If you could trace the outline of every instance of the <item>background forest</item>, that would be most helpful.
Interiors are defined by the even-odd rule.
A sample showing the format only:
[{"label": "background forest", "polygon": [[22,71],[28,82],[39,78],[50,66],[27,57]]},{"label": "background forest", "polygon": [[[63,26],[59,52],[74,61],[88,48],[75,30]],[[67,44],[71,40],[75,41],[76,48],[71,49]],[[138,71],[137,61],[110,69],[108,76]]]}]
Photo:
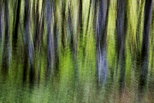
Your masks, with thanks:
[{"label": "background forest", "polygon": [[154,103],[154,0],[0,0],[0,103]]}]

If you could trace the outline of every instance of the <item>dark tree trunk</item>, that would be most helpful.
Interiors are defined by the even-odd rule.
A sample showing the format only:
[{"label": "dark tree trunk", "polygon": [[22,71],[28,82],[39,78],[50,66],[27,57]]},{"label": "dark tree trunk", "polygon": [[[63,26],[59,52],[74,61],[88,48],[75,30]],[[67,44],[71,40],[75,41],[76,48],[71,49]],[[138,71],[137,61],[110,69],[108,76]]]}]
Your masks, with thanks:
[{"label": "dark tree trunk", "polygon": [[148,70],[149,64],[148,66],[149,60],[149,53],[150,37],[150,31],[152,19],[152,0],[146,0],[145,2],[144,17],[144,21],[143,36],[143,41],[141,55],[141,71],[139,84],[139,88],[141,91],[145,88],[147,81]]},{"label": "dark tree trunk", "polygon": [[0,45],[1,47],[2,39],[2,11],[3,9],[2,0],[0,2]]},{"label": "dark tree trunk", "polygon": [[35,15],[34,20],[35,29],[35,33],[34,36],[35,34],[34,39],[34,43],[35,51],[39,52],[40,51],[41,41],[42,43],[42,38],[43,28],[44,30],[43,25],[43,17],[42,13],[40,17],[39,12],[39,0],[37,2],[35,14],[34,17]]},{"label": "dark tree trunk", "polygon": [[[56,13],[54,12],[54,17],[55,17],[54,20],[55,21],[54,24],[54,32],[53,30],[54,36],[54,41],[55,55],[55,68],[54,66],[55,70],[56,75],[57,74],[59,70],[59,61],[58,48],[58,33],[56,32],[58,32],[57,28],[57,24],[56,21],[57,21],[56,17]],[[54,8],[56,9],[56,7]],[[57,10],[54,10],[55,11]]]},{"label": "dark tree trunk", "polygon": [[62,34],[61,39],[62,47],[65,48],[66,46],[66,37],[65,28],[65,24],[66,20],[64,19],[66,19],[65,15],[67,14],[65,14],[66,6],[65,1],[62,1],[62,11],[61,9],[62,15],[62,22],[61,20],[62,24],[61,22],[62,27],[61,30],[62,28],[62,32],[61,36]]},{"label": "dark tree trunk", "polygon": [[[29,61],[30,64],[29,65],[30,66],[29,79],[30,83],[32,83],[33,85],[35,77],[34,64],[34,47],[32,41],[30,37],[30,1],[28,0],[26,0],[25,3],[24,19],[24,31],[25,29],[24,34],[24,41],[25,39],[24,44],[24,49],[25,53],[28,53],[23,55],[25,55],[25,56],[24,60],[30,60]],[[27,63],[28,61],[27,62],[25,61],[24,66],[24,67],[27,66]],[[24,68],[27,69],[29,68]]]},{"label": "dark tree trunk", "polygon": [[10,45],[9,42],[10,36],[9,32],[10,34],[9,29],[9,6],[8,8],[9,4],[9,0],[5,0],[4,2],[5,10],[4,15],[5,21],[4,19],[5,24],[4,37],[4,46],[3,51],[2,64],[2,68],[3,72],[2,70],[3,74],[7,74],[9,66],[10,51]]},{"label": "dark tree trunk", "polygon": [[126,62],[125,59],[126,61],[125,48],[126,36],[127,20],[126,22],[127,18],[126,12],[127,8],[127,0],[118,0],[117,3],[117,22],[116,20],[117,28],[117,42],[116,40],[117,52],[118,62],[117,64],[119,65],[120,73],[119,83],[120,87],[119,87],[121,91],[125,86],[125,66]]},{"label": "dark tree trunk", "polygon": [[[15,7],[15,12],[14,10],[15,16],[13,22],[13,35],[12,33],[13,37],[12,40],[12,44],[13,52],[15,52],[16,50],[15,51],[17,44],[18,36],[18,32],[20,17],[20,12],[21,0],[16,0],[15,4],[16,2]],[[13,53],[13,54],[14,54],[15,53]]]},{"label": "dark tree trunk", "polygon": [[25,46],[24,49],[24,57],[23,64],[24,62],[23,69],[23,83],[26,83],[28,74],[28,51],[27,53],[28,46]]},{"label": "dark tree trunk", "polygon": [[74,55],[76,54],[75,48],[74,37],[73,39],[74,34],[73,29],[73,24],[71,14],[71,10],[69,6],[68,11],[68,19],[67,17],[68,30],[69,32],[68,33],[69,37],[68,35],[69,39],[70,48]]},{"label": "dark tree trunk", "polygon": [[83,30],[83,25],[82,22],[83,24],[82,19],[82,8],[83,10],[82,4],[82,0],[79,0],[79,4],[78,17],[78,23],[79,37],[81,38]]},{"label": "dark tree trunk", "polygon": [[97,63],[98,67],[98,82],[101,84],[105,83],[105,82],[107,78],[108,69],[107,62],[107,40],[106,42],[107,36],[107,28],[108,20],[109,4],[109,0],[101,0],[97,3],[98,7],[98,16],[96,25],[97,35],[97,59],[98,65]]},{"label": "dark tree trunk", "polygon": [[54,17],[53,19],[54,12],[53,14],[54,10],[53,12],[54,1],[52,0],[53,1],[47,0],[46,1],[46,16],[47,20],[46,18],[47,22],[47,38],[48,52],[47,50],[48,54],[47,61],[48,61],[47,68],[47,75],[49,78],[50,74],[53,74],[54,72],[54,68],[55,58],[55,54],[54,41],[54,37],[53,30],[54,32],[53,28],[53,24],[54,20],[53,22]]},{"label": "dark tree trunk", "polygon": [[[33,15],[34,17],[33,16],[35,28],[34,29],[34,42],[35,56],[35,64],[37,64],[37,66],[35,67],[38,71],[37,72],[37,76],[36,76],[39,84],[40,76],[40,72],[41,62],[40,64],[41,60],[38,58],[41,58],[42,50],[43,52],[42,47],[43,46],[42,43],[43,39],[44,27],[44,23],[45,19],[44,21],[45,6],[45,0],[42,1],[42,7],[40,15],[39,12],[39,8],[40,10],[39,1],[41,0],[38,0],[36,4],[36,8],[35,12],[34,10],[32,11],[36,14]],[[40,62],[37,62],[38,61]]]}]

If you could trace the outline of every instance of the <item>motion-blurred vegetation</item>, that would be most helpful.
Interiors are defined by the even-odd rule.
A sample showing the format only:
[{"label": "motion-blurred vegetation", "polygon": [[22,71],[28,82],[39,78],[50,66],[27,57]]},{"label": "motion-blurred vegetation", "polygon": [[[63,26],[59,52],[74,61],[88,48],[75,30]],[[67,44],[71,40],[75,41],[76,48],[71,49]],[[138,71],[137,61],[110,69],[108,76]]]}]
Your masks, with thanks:
[{"label": "motion-blurred vegetation", "polygon": [[154,101],[154,0],[0,0],[0,103],[153,103]]}]

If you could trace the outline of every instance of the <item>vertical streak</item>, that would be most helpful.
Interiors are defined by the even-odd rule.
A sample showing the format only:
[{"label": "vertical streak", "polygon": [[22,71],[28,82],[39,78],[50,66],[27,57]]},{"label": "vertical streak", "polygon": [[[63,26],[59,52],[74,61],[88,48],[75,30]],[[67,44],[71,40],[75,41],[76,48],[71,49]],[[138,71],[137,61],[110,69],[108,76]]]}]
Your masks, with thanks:
[{"label": "vertical streak", "polygon": [[78,22],[79,20],[78,25],[79,34],[80,36],[79,35],[80,39],[82,34],[83,29],[82,18],[82,8],[83,10],[82,4],[82,0],[79,0],[79,5],[78,9],[79,7],[78,14]]},{"label": "vertical streak", "polygon": [[2,61],[2,65],[3,73],[6,74],[7,74],[9,66],[9,61],[10,55],[9,57],[10,53],[9,55],[10,49],[9,41],[10,37],[10,36],[9,32],[10,34],[9,29],[9,0],[5,0],[4,2],[5,10],[4,14],[5,20],[5,29],[4,33],[5,31],[4,44],[3,54]]},{"label": "vertical streak", "polygon": [[26,72],[28,68],[26,68],[25,67],[27,67],[28,63],[27,59],[28,61],[29,59],[30,66],[30,70],[29,79],[32,84],[34,81],[35,74],[34,76],[35,72],[34,74],[35,70],[34,72],[34,48],[32,40],[31,42],[30,31],[30,0],[25,0],[25,4],[24,19],[24,30],[25,28],[24,35],[24,40],[25,38],[24,44],[25,48],[24,46],[25,51],[24,49],[25,54],[24,63],[25,61],[24,66],[24,70],[23,72]]},{"label": "vertical streak", "polygon": [[127,13],[126,12],[127,8],[126,10],[127,6],[126,8],[127,4],[127,0],[117,0],[117,46],[118,60],[118,64],[120,67],[120,77],[119,82],[121,91],[125,86],[125,67],[126,61],[125,48],[126,36],[127,20],[126,22],[127,18],[126,15]]},{"label": "vertical streak", "polygon": [[0,1],[0,45],[1,47],[2,39],[2,9],[3,5],[2,7],[2,1]]},{"label": "vertical streak", "polygon": [[109,5],[109,1],[107,0],[102,0],[100,1],[99,1],[97,5],[98,5],[98,14],[96,26],[97,34],[97,59],[98,65],[97,63],[98,67],[98,80],[100,84],[105,83],[107,78],[108,69],[107,58],[107,40],[106,42],[107,36],[107,29],[108,19]]},{"label": "vertical streak", "polygon": [[141,60],[142,59],[141,61],[142,65],[141,63],[142,68],[141,66],[140,82],[139,82],[140,84],[139,85],[142,92],[142,89],[146,86],[148,71],[149,64],[148,66],[149,62],[149,54],[150,38],[150,30],[152,19],[152,3],[153,5],[152,1],[154,0],[147,0],[145,1],[144,16],[144,21],[143,36],[143,40],[142,49],[141,58],[142,56]]},{"label": "vertical streak", "polygon": [[47,73],[48,77],[52,72],[53,75],[54,69],[55,56],[54,41],[53,26],[53,18],[54,20],[53,15],[53,11],[54,1],[52,0],[53,1],[47,0],[46,1],[46,12],[47,26],[47,35],[48,39],[47,37],[48,52],[48,62],[47,66],[48,65],[47,69]]},{"label": "vertical streak", "polygon": [[61,37],[62,43],[62,47],[65,48],[66,46],[66,42],[65,38],[66,40],[65,27],[65,20],[66,16],[65,12],[66,8],[66,4],[65,1],[62,1],[62,9],[61,7],[62,11],[61,9],[62,15],[62,19],[61,23],[62,27],[62,39]]},{"label": "vertical streak", "polygon": [[14,21],[13,28],[13,36],[12,40],[13,38],[12,42],[13,46],[12,44],[13,50],[14,52],[15,50],[17,45],[18,35],[18,31],[20,16],[20,9],[21,3],[20,5],[21,1],[22,0],[16,0],[15,4],[16,2],[15,7],[15,15],[14,19],[13,23]]}]

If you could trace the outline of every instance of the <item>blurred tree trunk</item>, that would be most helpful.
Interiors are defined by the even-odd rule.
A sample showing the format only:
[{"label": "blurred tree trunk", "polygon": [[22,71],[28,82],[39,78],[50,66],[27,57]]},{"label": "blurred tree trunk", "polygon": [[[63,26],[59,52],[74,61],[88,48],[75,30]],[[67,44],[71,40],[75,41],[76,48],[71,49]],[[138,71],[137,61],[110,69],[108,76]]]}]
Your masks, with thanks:
[{"label": "blurred tree trunk", "polygon": [[105,83],[107,79],[108,70],[107,55],[107,27],[108,21],[109,5],[109,0],[100,0],[100,2],[99,0],[97,4],[98,6],[98,16],[96,25],[97,35],[97,59],[98,65],[97,63],[98,67],[98,80],[100,84]]},{"label": "blurred tree trunk", "polygon": [[4,9],[4,19],[5,17],[4,21],[5,25],[4,36],[4,44],[3,51],[2,64],[3,74],[7,74],[8,72],[9,65],[10,53],[10,43],[9,42],[10,38],[10,34],[9,27],[10,29],[9,20],[9,0],[5,0],[4,3],[5,8]]},{"label": "blurred tree trunk", "polygon": [[[44,23],[45,19],[44,21],[45,17],[44,19],[45,7],[45,0],[42,1],[42,5],[40,6],[39,7],[40,0],[37,0],[37,3],[36,1],[33,5],[33,13],[34,11],[33,15],[33,19],[35,27],[34,30],[34,37],[33,41],[34,40],[35,56],[35,63],[36,67],[35,67],[37,70],[37,74],[36,72],[37,76],[38,84],[39,82],[40,78],[41,66],[41,59],[39,58],[43,57],[39,55],[41,55],[43,50],[42,51],[43,47],[42,48],[43,44],[42,45],[43,41],[44,27]],[[41,11],[39,14],[39,10],[41,7]],[[34,9],[35,7],[35,3],[36,3],[36,9]]]},{"label": "blurred tree trunk", "polygon": [[[141,40],[140,39],[142,35],[141,36],[142,32],[142,28],[141,21],[142,23],[143,14],[144,8],[143,10],[144,6],[144,2],[142,1],[139,6],[139,3],[138,6],[138,10],[137,8],[138,12],[138,16],[137,29],[136,35],[137,41],[137,48],[136,61],[138,66],[141,60],[140,56],[141,58],[141,50],[140,46],[141,44]],[[138,68],[137,67],[137,69],[138,69]]]},{"label": "blurred tree trunk", "polygon": [[66,30],[65,26],[66,20],[66,12],[65,14],[66,8],[66,2],[64,1],[62,1],[61,14],[62,17],[61,26],[62,31],[61,34],[62,32],[61,37],[62,48],[65,49],[66,45],[66,32],[65,34]]},{"label": "blurred tree trunk", "polygon": [[[41,11],[41,14],[39,14],[39,8],[40,10],[39,1],[41,0],[37,0],[36,5],[36,9],[37,10],[33,9],[34,14],[33,13],[34,18],[33,16],[34,20],[35,29],[34,34],[34,43],[35,51],[39,52],[40,51],[40,47],[42,42],[43,33],[44,27],[44,22],[43,18],[44,20],[44,15],[43,14],[44,10]],[[44,6],[44,1],[42,4],[43,9],[44,9],[43,4]],[[35,4],[34,3],[33,7],[34,9]]]},{"label": "blurred tree trunk", "polygon": [[54,8],[54,25],[53,29],[54,37],[54,42],[55,56],[55,66],[54,64],[55,73],[58,73],[59,69],[59,60],[58,47],[58,33],[57,20],[56,8],[56,4],[55,3],[53,10]]},{"label": "blurred tree trunk", "polygon": [[69,5],[68,10],[68,15],[67,20],[68,30],[68,34],[67,32],[68,36],[68,40],[69,39],[68,43],[70,46],[70,48],[74,55],[76,54],[76,50],[75,46],[76,48],[74,38],[73,24],[72,20],[71,9]]},{"label": "blurred tree trunk", "polygon": [[54,15],[53,17],[54,13],[54,9],[53,9],[55,1],[53,0],[49,1],[51,0],[46,0],[46,13],[47,27],[47,43],[48,47],[47,54],[48,52],[47,56],[48,54],[47,61],[48,61],[47,66],[47,75],[48,77],[54,73],[55,56],[55,52],[54,41],[54,31],[53,33],[54,29],[53,26],[54,28]]},{"label": "blurred tree trunk", "polygon": [[3,6],[2,2],[3,4],[2,0],[0,0],[0,45],[1,47],[2,39],[2,15]]},{"label": "blurred tree trunk", "polygon": [[[21,4],[21,0],[15,0],[15,7],[14,14],[13,27],[13,32],[12,36],[13,34],[12,40],[12,44],[13,52],[15,52],[16,50],[15,51],[17,44],[18,36],[18,32],[20,17],[20,10]],[[13,53],[13,54],[14,54],[15,53]]]},{"label": "blurred tree trunk", "polygon": [[118,60],[117,58],[118,63],[116,63],[120,66],[118,66],[120,69],[120,74],[119,83],[120,87],[119,87],[121,91],[125,86],[125,71],[126,59],[125,46],[126,46],[125,44],[126,40],[127,24],[127,17],[126,13],[127,15],[126,9],[127,11],[127,0],[117,0],[117,19],[116,23],[117,27],[117,39],[116,43],[117,49],[117,56]]},{"label": "blurred tree trunk", "polygon": [[[29,69],[25,67],[28,67],[28,65],[30,66],[29,77],[30,83],[32,83],[33,85],[35,77],[34,64],[34,48],[33,43],[30,36],[30,8],[31,8],[30,4],[30,0],[25,0],[25,4],[24,15],[24,31],[25,29],[24,34],[24,53],[25,51],[24,56],[25,54],[24,63],[24,71],[22,72],[27,72],[27,69]],[[28,74],[24,75],[27,76],[28,76]],[[29,64],[28,62],[29,60]]]},{"label": "blurred tree trunk", "polygon": [[82,22],[83,24],[82,19],[82,13],[83,9],[82,4],[82,0],[79,0],[78,14],[78,29],[79,33],[78,36],[79,34],[79,39],[82,38],[83,29],[83,25]]},{"label": "blurred tree trunk", "polygon": [[139,84],[139,88],[141,91],[145,88],[147,81],[148,70],[149,64],[149,54],[150,38],[150,28],[152,20],[152,0],[147,0],[145,1],[144,16],[144,20],[143,35],[143,41],[142,45],[141,58],[141,71]]}]

